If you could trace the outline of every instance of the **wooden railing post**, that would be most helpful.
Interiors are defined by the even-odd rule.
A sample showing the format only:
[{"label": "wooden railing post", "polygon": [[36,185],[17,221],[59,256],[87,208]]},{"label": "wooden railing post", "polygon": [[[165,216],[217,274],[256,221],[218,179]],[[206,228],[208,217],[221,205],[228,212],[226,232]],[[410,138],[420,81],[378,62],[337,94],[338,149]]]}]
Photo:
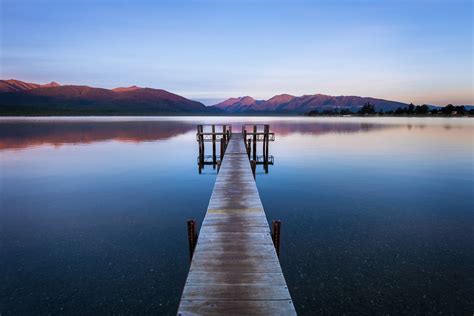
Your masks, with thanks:
[{"label": "wooden railing post", "polygon": [[280,251],[280,246],[281,226],[281,221],[279,220],[275,220],[273,221],[272,222],[272,237],[276,252],[278,257],[279,257]]},{"label": "wooden railing post", "polygon": [[194,219],[192,219],[187,221],[188,238],[189,250],[190,262],[192,259],[195,247],[197,243],[197,238],[198,238],[196,230],[196,220]]}]

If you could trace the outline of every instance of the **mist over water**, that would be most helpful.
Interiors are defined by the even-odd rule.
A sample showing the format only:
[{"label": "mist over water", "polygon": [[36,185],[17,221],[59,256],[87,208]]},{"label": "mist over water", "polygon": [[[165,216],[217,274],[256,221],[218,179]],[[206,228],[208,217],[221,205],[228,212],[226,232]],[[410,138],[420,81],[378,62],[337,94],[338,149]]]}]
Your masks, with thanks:
[{"label": "mist over water", "polygon": [[277,138],[269,147],[276,161],[267,174],[258,169],[257,184],[268,220],[282,219],[282,247],[280,261],[298,313],[363,314],[472,314],[474,291],[474,208],[473,123],[470,119],[369,118],[167,117],[165,118],[13,118],[0,120],[0,311],[1,315],[36,314],[150,313],[175,314],[189,267],[186,220],[193,217],[202,222],[215,180],[215,171],[208,165],[199,176],[197,162],[196,123],[232,123],[234,132],[239,132],[241,123],[268,123]]}]

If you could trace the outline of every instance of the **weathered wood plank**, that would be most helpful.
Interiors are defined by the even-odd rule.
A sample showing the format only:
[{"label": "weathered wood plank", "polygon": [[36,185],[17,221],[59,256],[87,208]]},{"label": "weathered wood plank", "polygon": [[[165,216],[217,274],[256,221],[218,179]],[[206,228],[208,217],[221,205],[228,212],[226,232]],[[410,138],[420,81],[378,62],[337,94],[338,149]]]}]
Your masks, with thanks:
[{"label": "weathered wood plank", "polygon": [[296,315],[293,305],[291,300],[256,301],[218,301],[206,300],[202,301],[182,300],[178,314],[180,316],[203,315],[273,315],[277,316],[282,315]]},{"label": "weathered wood plank", "polygon": [[240,214],[224,214],[214,214],[212,215],[208,214],[202,223],[202,227],[207,226],[218,226],[231,227],[232,225],[237,226],[243,229],[246,227],[256,226],[261,227],[268,227],[268,223],[265,216],[258,214],[253,215],[253,214],[244,215]]},{"label": "weathered wood plank", "polygon": [[192,300],[215,300],[230,301],[261,300],[291,300],[288,290],[286,285],[214,285],[186,285],[181,299]]},{"label": "weathered wood plank", "polygon": [[255,226],[251,226],[233,223],[229,223],[226,225],[212,225],[208,224],[202,226],[201,231],[200,229],[201,234],[222,233],[226,232],[233,233],[262,233],[262,232],[270,234],[270,230],[267,224],[266,227],[262,225]]},{"label": "weathered wood plank", "polygon": [[230,252],[238,252],[242,254],[248,254],[264,252],[272,252],[276,255],[275,249],[273,244],[265,243],[256,243],[245,245],[241,243],[237,242],[235,243],[198,243],[195,252],[206,251]]},{"label": "weathered wood plank", "polygon": [[263,241],[271,241],[271,236],[269,232],[200,232],[199,239],[211,239],[228,240],[228,239],[240,241],[248,240]]},{"label": "weathered wood plank", "polygon": [[195,272],[203,272],[214,273],[218,271],[224,272],[224,271],[236,273],[238,272],[257,273],[281,273],[282,271],[278,261],[265,261],[253,260],[246,258],[242,260],[236,260],[232,261],[228,260],[217,260],[197,261],[191,265],[190,271]]},{"label": "weathered wood plank", "polygon": [[190,272],[186,284],[199,285],[208,285],[212,284],[219,285],[225,285],[229,284],[234,285],[286,285],[284,278],[282,273],[243,273],[221,272],[216,272],[211,274],[207,273],[197,272]]},{"label": "weathered wood plank", "polygon": [[250,261],[258,263],[258,262],[262,262],[273,260],[268,258],[273,258],[273,253],[269,252],[255,253],[246,253],[246,257],[242,257],[242,254],[237,252],[231,252],[205,251],[207,252],[201,251],[195,251],[193,258],[196,262],[200,261],[204,262],[209,261],[219,261],[217,260],[224,261],[234,262],[245,261],[250,262]]}]

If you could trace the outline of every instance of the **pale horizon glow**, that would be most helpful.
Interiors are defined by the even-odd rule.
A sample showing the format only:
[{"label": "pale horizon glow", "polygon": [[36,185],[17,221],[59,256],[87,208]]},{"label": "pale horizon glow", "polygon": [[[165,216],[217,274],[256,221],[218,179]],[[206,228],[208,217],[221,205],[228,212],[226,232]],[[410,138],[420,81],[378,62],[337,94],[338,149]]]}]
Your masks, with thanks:
[{"label": "pale horizon glow", "polygon": [[1,0],[0,7],[0,79],[14,79],[38,83],[54,81],[64,84],[75,84],[106,88],[135,85],[162,89],[210,104],[229,98],[249,95],[257,99],[267,99],[275,95],[285,93],[299,96],[307,94],[350,95],[367,96],[418,104],[445,105],[449,103],[474,105],[473,66],[473,2],[469,0],[359,1],[287,1],[271,0],[255,1],[243,0],[217,1],[213,0],[193,1],[117,1]]}]

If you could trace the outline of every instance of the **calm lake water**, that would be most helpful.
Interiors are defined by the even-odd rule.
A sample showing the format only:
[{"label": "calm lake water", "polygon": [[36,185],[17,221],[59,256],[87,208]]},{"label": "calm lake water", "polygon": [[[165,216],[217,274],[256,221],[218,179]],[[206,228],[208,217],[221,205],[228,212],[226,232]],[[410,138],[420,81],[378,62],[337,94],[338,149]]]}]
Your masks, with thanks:
[{"label": "calm lake water", "polygon": [[276,141],[270,144],[270,153],[276,158],[267,175],[260,168],[257,183],[268,220],[282,219],[281,264],[298,312],[302,314],[472,314],[474,310],[474,168],[473,164],[474,126],[472,119],[364,118],[315,118],[170,117],[166,118],[56,118],[0,119],[0,315],[41,314],[175,314],[189,266],[186,220],[193,217],[202,222],[215,179],[215,170],[207,166],[199,176],[197,162],[196,123],[232,123],[236,132],[242,122],[268,123],[276,134]]}]

